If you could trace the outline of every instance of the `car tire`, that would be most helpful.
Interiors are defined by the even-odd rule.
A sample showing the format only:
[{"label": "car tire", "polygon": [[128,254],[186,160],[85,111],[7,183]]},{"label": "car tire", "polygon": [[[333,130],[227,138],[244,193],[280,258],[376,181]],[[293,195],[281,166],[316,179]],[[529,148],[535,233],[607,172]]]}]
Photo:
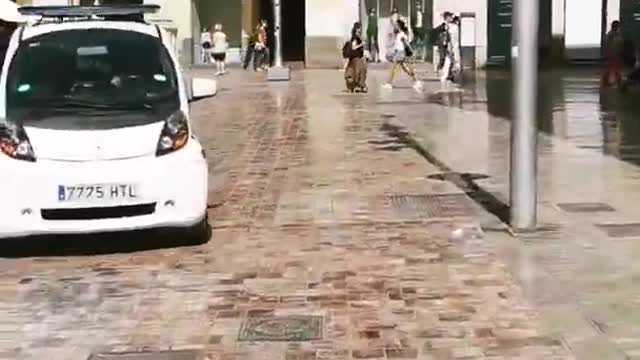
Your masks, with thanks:
[{"label": "car tire", "polygon": [[206,243],[210,240],[211,234],[211,228],[208,222],[208,216],[205,216],[201,221],[192,226],[187,229],[185,236],[185,245],[201,245]]}]

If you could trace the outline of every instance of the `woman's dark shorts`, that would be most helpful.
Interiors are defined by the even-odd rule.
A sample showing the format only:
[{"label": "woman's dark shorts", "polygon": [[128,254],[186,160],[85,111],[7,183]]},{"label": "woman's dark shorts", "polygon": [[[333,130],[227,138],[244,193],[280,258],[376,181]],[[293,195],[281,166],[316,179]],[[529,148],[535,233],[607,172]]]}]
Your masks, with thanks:
[{"label": "woman's dark shorts", "polygon": [[226,57],[226,53],[213,53],[212,56],[215,61],[225,61]]}]

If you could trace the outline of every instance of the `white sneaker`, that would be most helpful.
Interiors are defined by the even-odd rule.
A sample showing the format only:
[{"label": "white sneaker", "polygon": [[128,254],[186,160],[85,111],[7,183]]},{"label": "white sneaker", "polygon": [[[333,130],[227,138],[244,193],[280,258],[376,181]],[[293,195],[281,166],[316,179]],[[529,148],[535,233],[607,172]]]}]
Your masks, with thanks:
[{"label": "white sneaker", "polygon": [[383,85],[382,83],[382,88],[385,89],[393,89],[393,88],[392,84],[388,83],[384,83]]},{"label": "white sneaker", "polygon": [[423,89],[423,85],[422,81],[419,81],[419,80],[415,82],[414,87],[413,85],[414,90],[418,91],[422,91]]}]

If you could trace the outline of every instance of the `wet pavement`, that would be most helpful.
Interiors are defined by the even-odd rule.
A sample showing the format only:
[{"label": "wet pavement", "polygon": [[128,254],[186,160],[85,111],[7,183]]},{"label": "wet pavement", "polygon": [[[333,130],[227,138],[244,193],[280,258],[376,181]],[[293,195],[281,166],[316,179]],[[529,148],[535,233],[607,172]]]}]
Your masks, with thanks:
[{"label": "wet pavement", "polygon": [[[549,315],[531,279],[522,264],[529,255],[515,240],[481,228],[489,214],[481,207],[501,202],[504,131],[509,122],[489,116],[485,110],[455,109],[430,102],[430,86],[423,95],[412,91],[407,81],[389,93],[372,86],[370,95],[342,94],[341,74],[335,71],[295,72],[291,83],[267,84],[261,74],[236,72],[221,80],[219,96],[192,105],[197,131],[207,151],[210,167],[210,215],[213,232],[210,243],[197,247],[171,247],[145,251],[86,256],[71,248],[69,255],[0,258],[0,318],[0,359],[87,359],[90,353],[188,349],[213,359],[568,359],[580,333],[550,327]],[[372,72],[370,82],[381,82],[384,74]],[[447,104],[457,101],[452,94],[440,94]],[[565,284],[545,279],[545,287]],[[613,330],[612,324],[600,319],[597,323]]]},{"label": "wet pavement", "polygon": [[[632,85],[627,92],[622,94],[615,88],[600,90],[599,69],[594,67],[588,67],[584,69],[564,69],[543,71],[539,77],[538,92],[538,127],[540,131],[563,139],[580,148],[597,150],[635,164],[640,164],[640,105],[640,87]],[[451,106],[480,110],[484,109],[493,116],[508,119],[512,118],[512,104],[513,84],[509,73],[505,71],[490,71],[481,75],[464,85],[465,91],[459,100],[452,104],[445,104],[439,95],[432,95],[429,101]]]},{"label": "wet pavement", "polygon": [[486,239],[494,248],[523,289],[524,297],[541,312],[545,328],[563,340],[578,359],[640,359],[640,341],[637,315],[640,311],[640,292],[636,281],[640,273],[636,259],[640,234],[640,177],[634,161],[638,139],[635,133],[635,89],[621,96],[613,89],[600,93],[595,74],[576,70],[563,73],[544,73],[542,84],[562,84],[545,88],[540,114],[538,144],[538,231],[513,237],[505,233],[500,221],[508,211],[509,185],[510,124],[508,106],[510,91],[504,74],[490,74],[499,77],[496,84],[489,87],[490,80],[480,76],[460,92],[440,92],[436,83],[424,95],[396,92],[394,100],[387,101],[381,111],[396,111],[395,124],[406,129],[405,143],[410,144],[406,150],[420,153],[427,164],[444,164],[445,175],[438,177],[457,186],[496,216],[492,217],[480,216]]}]

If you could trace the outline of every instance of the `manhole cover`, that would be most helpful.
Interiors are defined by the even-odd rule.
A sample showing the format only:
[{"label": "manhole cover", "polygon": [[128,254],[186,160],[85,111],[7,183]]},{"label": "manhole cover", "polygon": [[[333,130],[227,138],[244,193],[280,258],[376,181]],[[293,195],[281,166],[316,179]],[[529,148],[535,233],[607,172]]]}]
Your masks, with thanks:
[{"label": "manhole cover", "polygon": [[322,317],[316,316],[291,316],[289,317],[263,317],[247,318],[241,327],[239,335],[239,341],[290,341],[294,342],[301,341],[320,340],[322,337]]},{"label": "manhole cover", "polygon": [[604,203],[596,202],[578,202],[576,203],[560,203],[556,205],[561,209],[566,212],[577,213],[604,212],[612,212],[616,210],[609,205]]},{"label": "manhole cover", "polygon": [[412,218],[419,217],[437,218],[450,217],[468,217],[474,215],[469,200],[464,194],[419,194],[415,195],[407,194],[401,195],[392,195],[388,197],[391,203],[393,209],[396,214],[403,218],[408,217]]},{"label": "manhole cover", "polygon": [[634,237],[640,237],[640,223],[629,223],[627,224],[596,224],[596,228],[597,227],[605,232],[608,236],[613,238]]},{"label": "manhole cover", "polygon": [[203,358],[201,352],[192,350],[178,350],[176,351],[164,351],[154,352],[150,351],[146,352],[109,353],[93,354],[87,360],[200,360]]}]

